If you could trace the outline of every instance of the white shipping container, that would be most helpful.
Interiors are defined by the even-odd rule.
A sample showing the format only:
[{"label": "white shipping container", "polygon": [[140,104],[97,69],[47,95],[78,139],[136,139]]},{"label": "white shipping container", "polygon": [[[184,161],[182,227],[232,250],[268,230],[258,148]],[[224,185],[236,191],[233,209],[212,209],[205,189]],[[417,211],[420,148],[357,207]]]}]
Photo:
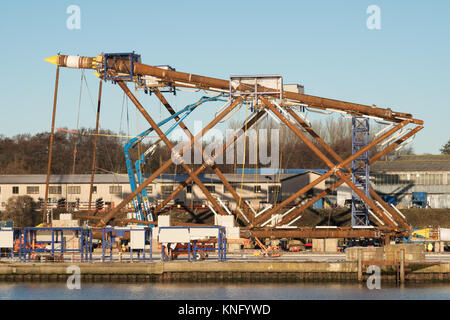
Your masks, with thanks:
[{"label": "white shipping container", "polygon": [[190,237],[189,230],[186,228],[171,228],[167,229],[163,228],[159,228],[159,233],[158,242],[163,243],[185,243],[190,242]]},{"label": "white shipping container", "polygon": [[218,237],[218,229],[216,228],[203,228],[199,227],[201,228],[190,228],[190,239],[193,240],[203,239],[213,237]]},{"label": "white shipping container", "polygon": [[440,237],[440,241],[450,241],[450,229],[446,228],[440,228],[439,231]]},{"label": "white shipping container", "polygon": [[145,230],[136,228],[135,230],[134,228],[130,230],[130,248],[134,250],[139,249],[145,249]]},{"label": "white shipping container", "polygon": [[227,227],[226,230],[226,238],[229,239],[239,239],[240,237],[240,227]]},{"label": "white shipping container", "polygon": [[12,229],[8,229],[2,228],[4,229],[0,230],[0,248],[13,248],[13,231]]},{"label": "white shipping container", "polygon": [[234,227],[234,221],[235,217],[232,215],[218,215],[216,216],[215,217],[215,225],[217,225],[227,227]]},{"label": "white shipping container", "polygon": [[69,214],[60,214],[59,219],[62,220],[72,220],[72,214],[68,213]]},{"label": "white shipping container", "polygon": [[161,227],[166,227],[170,226],[170,215],[161,215],[159,216],[158,217],[158,226]]}]

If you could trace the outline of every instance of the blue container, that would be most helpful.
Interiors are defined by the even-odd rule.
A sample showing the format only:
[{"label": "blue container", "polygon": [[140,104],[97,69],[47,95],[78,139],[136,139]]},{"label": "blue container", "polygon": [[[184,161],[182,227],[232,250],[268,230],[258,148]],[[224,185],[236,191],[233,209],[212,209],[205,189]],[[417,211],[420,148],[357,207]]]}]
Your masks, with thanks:
[{"label": "blue container", "polygon": [[324,204],[323,200],[325,199],[321,198],[312,205],[312,208],[317,209],[322,209],[323,207],[323,202]]},{"label": "blue container", "polygon": [[389,204],[397,205],[397,198],[394,196],[388,195],[384,195],[381,197],[383,201]]}]

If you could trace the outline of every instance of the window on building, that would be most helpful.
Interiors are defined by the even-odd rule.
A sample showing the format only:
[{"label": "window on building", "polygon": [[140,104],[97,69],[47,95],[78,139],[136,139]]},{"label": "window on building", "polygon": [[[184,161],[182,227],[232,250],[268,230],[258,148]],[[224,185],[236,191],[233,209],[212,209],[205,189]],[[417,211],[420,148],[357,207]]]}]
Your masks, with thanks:
[{"label": "window on building", "polygon": [[15,194],[19,194],[19,187],[17,186],[13,186],[12,189],[12,193]]},{"label": "window on building", "polygon": [[49,186],[49,194],[62,194],[62,187],[60,186]]},{"label": "window on building", "polygon": [[153,192],[153,186],[147,186],[146,188],[146,192],[149,194],[152,194]]},{"label": "window on building", "polygon": [[170,195],[173,191],[173,185],[167,185],[165,186],[161,186],[161,193],[165,195]]},{"label": "window on building", "polygon": [[280,193],[281,189],[279,185],[274,185],[276,186],[269,186],[269,193]]},{"label": "window on building", "polygon": [[192,192],[192,185],[190,184],[188,185],[187,185],[186,189],[186,193],[191,194]]},{"label": "window on building", "polygon": [[27,186],[27,194],[39,194],[39,186]]},{"label": "window on building", "polygon": [[68,186],[67,189],[67,193],[70,194],[81,194],[81,186]]},{"label": "window on building", "polygon": [[[233,189],[237,192],[239,189],[240,191],[240,183],[236,182],[231,182],[230,184]],[[225,189],[227,193],[231,193],[227,190],[229,189]]]},{"label": "window on building", "polygon": [[122,194],[122,186],[109,186],[109,192],[110,194],[114,194],[119,195],[117,194]]},{"label": "window on building", "polygon": [[97,194],[97,186],[93,186],[92,191],[93,194]]},{"label": "window on building", "polygon": [[262,191],[261,186],[259,185],[255,185],[253,188],[253,192],[256,193],[261,193]]},{"label": "window on building", "polygon": [[215,186],[213,185],[207,185],[205,186],[207,190],[211,193],[215,193],[216,192],[215,190]]}]

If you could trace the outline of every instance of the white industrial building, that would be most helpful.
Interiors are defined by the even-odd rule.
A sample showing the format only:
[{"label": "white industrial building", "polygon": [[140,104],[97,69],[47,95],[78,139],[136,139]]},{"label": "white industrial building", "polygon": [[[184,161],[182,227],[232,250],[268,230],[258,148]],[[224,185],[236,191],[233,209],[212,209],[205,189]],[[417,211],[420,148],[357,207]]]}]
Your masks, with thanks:
[{"label": "white industrial building", "polygon": [[[262,203],[267,202],[282,201],[320,175],[311,171],[299,174],[276,174],[272,175],[256,174],[223,174],[243,201],[247,201],[256,209],[260,208]],[[74,175],[50,175],[48,198],[51,203],[56,203],[63,198],[68,204],[80,209],[87,208],[89,197],[91,176],[87,174],[78,174]],[[27,195],[31,197],[37,202],[42,201],[45,197],[46,175],[38,174],[36,175],[0,175],[0,210],[4,210],[7,202],[10,197],[22,195]],[[97,199],[101,198],[106,206],[114,207],[131,193],[131,189],[127,175],[109,174],[95,174],[94,179],[92,200],[94,204]],[[169,195],[184,181],[190,176],[183,174],[163,174],[148,185],[146,189],[151,202],[155,204],[161,201]],[[220,198],[233,211],[236,206],[236,201],[215,174],[199,175],[200,180],[215,198]],[[206,203],[206,197],[197,185],[191,184],[182,190],[170,204],[183,203],[187,205],[202,203]],[[323,185],[319,185],[317,190],[323,189]],[[133,208],[130,202],[129,209]]]},{"label": "white industrial building", "polygon": [[[432,208],[450,208],[450,155],[404,155],[392,161],[378,161],[373,164],[370,169],[371,185],[378,194],[395,198],[398,208],[404,208],[411,207],[413,192],[425,192],[428,206]],[[344,184],[337,191],[337,204],[343,206],[346,199],[351,199],[351,189]]]}]

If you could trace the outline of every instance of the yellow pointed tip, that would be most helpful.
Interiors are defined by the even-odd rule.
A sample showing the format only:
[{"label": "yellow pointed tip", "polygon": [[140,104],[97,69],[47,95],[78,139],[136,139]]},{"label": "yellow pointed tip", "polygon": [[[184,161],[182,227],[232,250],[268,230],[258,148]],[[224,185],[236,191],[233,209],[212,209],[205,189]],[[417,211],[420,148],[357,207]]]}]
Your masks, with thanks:
[{"label": "yellow pointed tip", "polygon": [[100,78],[100,74],[96,71],[95,70],[94,75],[97,76],[99,78]]},{"label": "yellow pointed tip", "polygon": [[55,65],[58,65],[58,55],[50,57],[43,59],[46,61]]}]

